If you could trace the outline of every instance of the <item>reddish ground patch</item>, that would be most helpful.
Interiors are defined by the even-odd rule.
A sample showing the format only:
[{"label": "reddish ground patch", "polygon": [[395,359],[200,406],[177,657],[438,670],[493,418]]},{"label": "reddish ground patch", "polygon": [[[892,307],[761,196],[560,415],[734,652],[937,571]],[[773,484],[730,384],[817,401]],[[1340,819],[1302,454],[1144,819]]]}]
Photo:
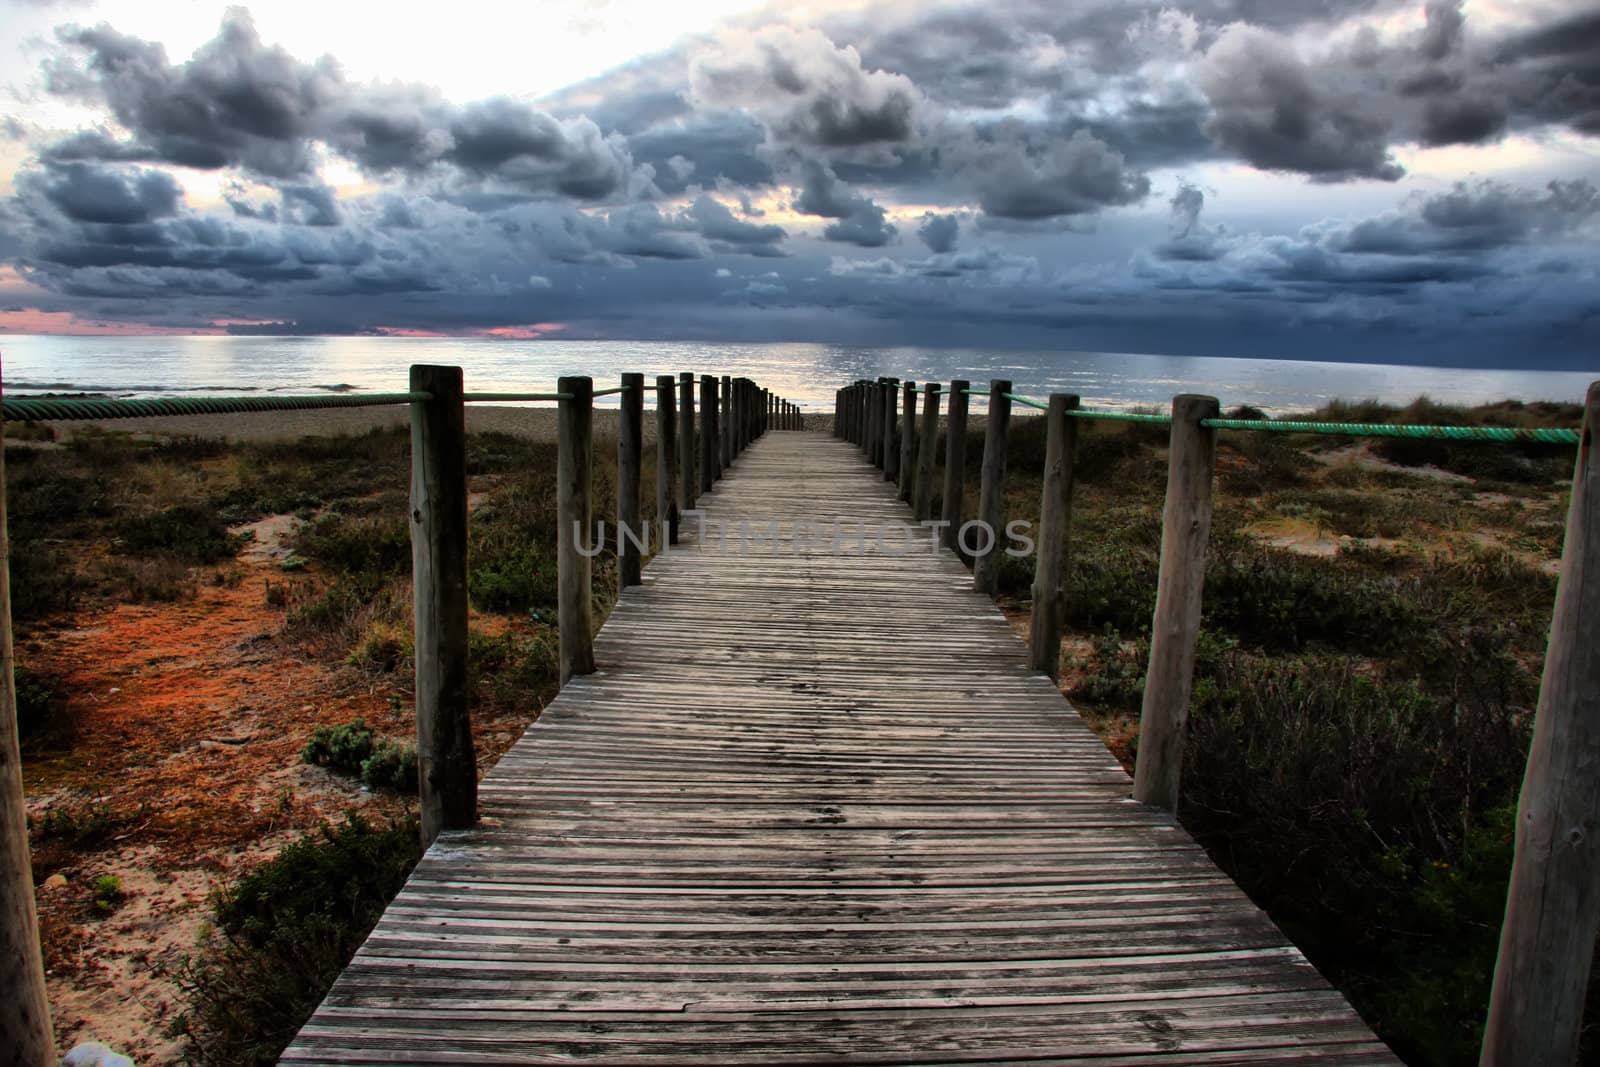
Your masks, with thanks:
[{"label": "reddish ground patch", "polygon": [[[212,584],[206,571],[193,600],[173,604],[105,606],[88,610],[27,638],[26,661],[65,679],[75,734],[56,748],[25,753],[24,773],[30,818],[37,823],[51,810],[99,810],[108,824],[88,842],[36,838],[34,853],[41,931],[57,1038],[63,1051],[84,1040],[100,1041],[144,1064],[182,1062],[183,1047],[164,1033],[183,1006],[181,993],[164,971],[193,946],[208,916],[209,893],[270,856],[304,831],[360,808],[380,817],[401,813],[414,799],[363,791],[358,783],[301,762],[300,751],[314,726],[363,716],[380,731],[404,739],[415,734],[407,676],[376,677],[309,659],[279,639],[284,610],[266,603],[266,583],[281,578],[275,565],[246,563],[243,581],[231,587]],[[526,727],[525,717],[477,715],[479,765],[489,767]],[[112,911],[95,905],[94,881],[105,874],[119,877],[126,900]]]}]

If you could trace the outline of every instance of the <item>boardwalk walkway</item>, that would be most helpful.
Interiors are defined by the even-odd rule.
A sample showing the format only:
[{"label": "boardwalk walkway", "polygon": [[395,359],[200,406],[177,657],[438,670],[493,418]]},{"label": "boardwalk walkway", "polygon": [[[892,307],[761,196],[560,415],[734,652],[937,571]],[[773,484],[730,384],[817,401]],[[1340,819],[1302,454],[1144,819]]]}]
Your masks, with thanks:
[{"label": "boardwalk walkway", "polygon": [[283,1061],[293,1063],[951,1064],[1012,1062],[1122,1064],[1397,1063],[1351,1009],[1167,815],[1128,800],[1130,781],[1045,678],[1027,670],[1023,645],[953,557],[891,552],[804,534],[803,521],[908,522],[909,512],[850,445],[809,433],[764,436],[700,505],[721,524],[779,522],[779,542],[693,546],[658,557],[619,602],[596,644],[601,673],[575,680],[483,782],[483,828],[441,836]]}]

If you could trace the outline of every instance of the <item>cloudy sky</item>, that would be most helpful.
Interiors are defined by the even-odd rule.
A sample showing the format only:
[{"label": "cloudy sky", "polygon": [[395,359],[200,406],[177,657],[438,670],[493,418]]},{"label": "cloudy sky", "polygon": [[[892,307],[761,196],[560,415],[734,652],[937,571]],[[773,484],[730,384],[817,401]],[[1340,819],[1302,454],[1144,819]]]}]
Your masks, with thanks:
[{"label": "cloudy sky", "polygon": [[1582,368],[1600,367],[1600,6],[1568,0],[814,0],[802,3],[546,0],[520,6],[462,0],[413,16],[403,5],[275,0],[246,9],[200,0],[0,0],[0,331],[384,333],[953,344]]}]

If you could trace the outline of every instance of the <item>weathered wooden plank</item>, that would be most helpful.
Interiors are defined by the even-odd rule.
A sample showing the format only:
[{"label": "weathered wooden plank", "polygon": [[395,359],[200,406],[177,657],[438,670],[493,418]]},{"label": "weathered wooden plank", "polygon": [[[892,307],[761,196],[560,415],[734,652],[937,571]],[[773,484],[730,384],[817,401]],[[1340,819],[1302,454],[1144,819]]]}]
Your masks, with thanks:
[{"label": "weathered wooden plank", "polygon": [[[285,1063],[475,1063],[616,1062],[633,1064],[906,1063],[1396,1063],[1306,960],[1211,862],[1167,812],[1130,800],[1130,780],[1048,680],[1030,669],[1027,650],[955,556],[911,512],[858,446],[889,443],[889,408],[899,390],[844,389],[839,405],[856,420],[840,437],[771,433],[752,443],[667,550],[623,593],[595,644],[597,672],[574,679],[481,785],[481,825],[441,836],[288,1054]],[[931,498],[934,423],[908,477]],[[813,540],[802,527],[839,520],[842,535]]]}]

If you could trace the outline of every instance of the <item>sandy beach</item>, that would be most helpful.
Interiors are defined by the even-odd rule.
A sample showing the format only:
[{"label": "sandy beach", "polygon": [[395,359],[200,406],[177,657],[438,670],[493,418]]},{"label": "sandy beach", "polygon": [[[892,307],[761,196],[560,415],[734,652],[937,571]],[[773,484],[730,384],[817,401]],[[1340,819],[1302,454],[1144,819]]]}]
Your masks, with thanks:
[{"label": "sandy beach", "polygon": [[[241,441],[283,441],[308,436],[359,434],[375,429],[402,426],[407,423],[407,408],[399,406],[341,408],[206,415],[193,415],[51,423],[59,435],[68,436],[81,427],[164,436],[190,436]],[[467,406],[468,432],[501,432],[536,440],[556,440],[558,414],[555,407]],[[614,438],[619,414],[615,409],[595,410],[593,432],[596,438]],[[812,431],[831,432],[832,415],[816,413],[805,416],[805,428]],[[646,410],[643,422],[643,440],[648,445],[655,441],[655,419],[653,410]]]}]

